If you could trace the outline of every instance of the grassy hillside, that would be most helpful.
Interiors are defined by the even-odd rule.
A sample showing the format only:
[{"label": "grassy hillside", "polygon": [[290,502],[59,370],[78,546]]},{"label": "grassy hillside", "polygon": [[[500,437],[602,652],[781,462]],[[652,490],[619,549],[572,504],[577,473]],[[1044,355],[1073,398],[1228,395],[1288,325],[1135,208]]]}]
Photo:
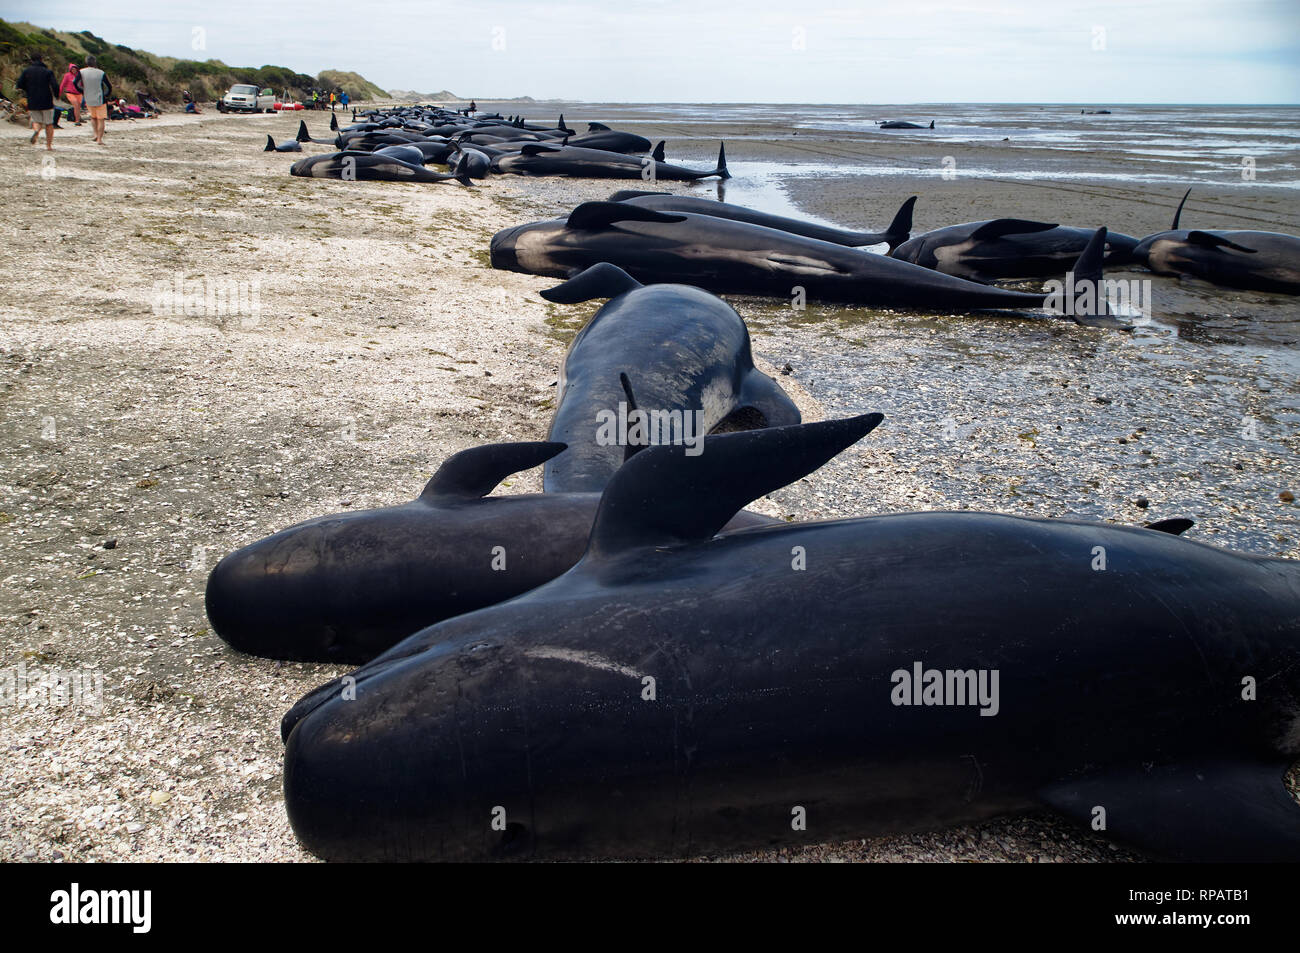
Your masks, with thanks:
[{"label": "grassy hillside", "polygon": [[94,53],[119,95],[133,102],[137,90],[144,90],[164,102],[180,102],[182,91],[188,89],[200,103],[218,99],[233,83],[252,83],[301,100],[309,99],[313,87],[327,92],[342,87],[353,100],[385,98],[385,92],[354,73],[324,70],[318,78],[269,64],[258,68],[231,67],[219,60],[195,61],[163,57],[109,43],[89,32],[67,33],[0,20],[0,93],[17,103],[22,98],[13,85],[34,51],[40,54],[59,80],[70,61],[84,66],[86,55]]},{"label": "grassy hillside", "polygon": [[354,72],[349,72],[334,70],[324,70],[319,75],[319,84],[324,90],[341,89],[347,93],[353,101],[384,99],[389,96],[386,92]]}]

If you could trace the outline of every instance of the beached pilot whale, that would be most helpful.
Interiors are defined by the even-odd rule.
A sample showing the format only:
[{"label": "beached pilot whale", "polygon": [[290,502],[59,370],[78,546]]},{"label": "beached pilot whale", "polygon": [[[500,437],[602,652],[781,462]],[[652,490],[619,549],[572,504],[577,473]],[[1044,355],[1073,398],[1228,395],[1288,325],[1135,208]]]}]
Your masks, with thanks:
[{"label": "beached pilot whale", "polygon": [[[1030,294],[978,284],[892,258],[746,222],[684,212],[665,213],[626,202],[591,202],[578,205],[567,218],[510,227],[495,234],[490,245],[491,264],[497,268],[566,279],[599,262],[615,264],[642,283],[691,284],[719,294],[766,295],[788,299],[801,288],[809,301],[843,302],[913,310],[966,311],[984,309],[1028,310],[1058,307],[1062,302],[1048,295]],[[1105,229],[1098,229],[1073,268],[1075,289],[1091,288],[1094,301],[1101,276]],[[1071,307],[1065,310],[1078,322],[1113,327],[1119,323],[1104,314],[1104,308]]]},{"label": "beached pilot whale", "polygon": [[553,175],[574,177],[693,181],[710,177],[731,178],[726,163],[725,148],[720,145],[717,164],[713,170],[693,170],[651,157],[636,156],[599,150],[545,143],[524,145],[517,153],[495,157],[492,166],[494,172],[528,175]]},{"label": "beached pilot whale", "polygon": [[407,182],[430,182],[459,181],[467,186],[473,184],[467,175],[433,173],[423,167],[380,152],[345,151],[315,155],[297,160],[290,168],[290,175],[305,177],[330,178],[348,180],[373,180]]},{"label": "beached pilot whale", "polygon": [[610,202],[625,202],[662,212],[688,212],[746,222],[836,244],[856,247],[888,243],[891,249],[907,241],[911,229],[915,195],[904,201],[886,230],[882,232],[863,232],[821,225],[804,220],[775,215],[717,200],[649,191],[621,190],[608,197]]},{"label": "beached pilot whale", "polygon": [[588,148],[627,154],[642,154],[650,152],[652,145],[649,139],[635,134],[607,129],[589,131],[588,133],[569,139],[566,144],[575,147]]},{"label": "beached pilot whale", "polygon": [[907,121],[892,120],[876,123],[880,129],[934,129],[935,127],[933,119],[928,127]]},{"label": "beached pilot whale", "polygon": [[305,695],[285,716],[285,802],[292,828],[308,851],[335,860],[479,860],[504,856],[583,857],[694,855],[930,829],[1043,807],[1158,855],[1191,860],[1300,860],[1300,806],[1286,792],[1282,775],[1300,751],[1300,563],[1233,553],[1150,529],[968,512],[920,513],[769,526],[717,537],[717,531],[739,507],[808,473],[877,426],[879,414],[844,420],[712,436],[696,458],[675,447],[650,447],[630,459],[606,488],[583,561],[565,575],[516,599],[426,628],[351,675]]},{"label": "beached pilot whale", "polygon": [[[1005,218],[950,226],[916,235],[891,251],[891,257],[969,280],[985,282],[1002,279],[1043,278],[1063,274],[1080,255],[1094,234],[1094,230],[1017,219]],[[1104,265],[1111,266],[1129,263],[1139,239],[1107,230]]]},{"label": "beached pilot whale", "polygon": [[[325,516],[300,523],[225,556],[209,576],[205,602],[214,631],[236,649],[268,657],[315,661],[364,662],[423,626],[520,594],[568,570],[582,555],[602,489],[637,444],[632,426],[620,440],[618,418],[635,424],[634,409],[650,416],[645,441],[679,439],[694,447],[714,428],[782,425],[799,421],[799,411],[774,381],[754,368],[746,326],[730,305],[698,289],[668,286],[643,289],[619,269],[603,264],[550,292],[566,302],[613,297],[573,340],[562,367],[559,400],[550,435],[564,442],[492,445],[464,451],[446,460],[416,500],[395,506]],[[486,497],[510,473],[546,464],[545,494]],[[730,529],[771,522],[758,514],[741,513]],[[602,440],[602,413],[614,417],[613,440]],[[635,396],[620,376],[626,373],[637,380]]]},{"label": "beached pilot whale", "polygon": [[[537,442],[486,445],[463,451],[445,460],[416,500],[394,506],[334,514],[305,521],[226,555],[210,573],[205,592],[206,612],[216,634],[237,650],[264,657],[306,661],[364,663],[426,625],[505,600],[542,584],[570,569],[583,554],[599,501],[599,492],[487,496],[504,478],[542,463],[564,450],[564,444]],[[766,524],[772,520],[749,512],[739,514],[730,529]]]},{"label": "beached pilot whale", "polygon": [[293,152],[301,152],[302,150],[300,142],[296,140],[289,140],[277,145],[272,136],[268,134],[266,144],[263,151],[273,151],[282,153]]},{"label": "beached pilot whale", "polygon": [[611,298],[574,337],[561,367],[559,403],[546,439],[566,443],[570,450],[545,462],[544,487],[549,492],[600,492],[625,460],[625,446],[591,438],[626,399],[612,368],[622,368],[635,379],[635,408],[650,416],[647,428],[689,430],[696,441],[734,416],[757,415],[751,426],[783,426],[801,421],[799,410],[774,380],[754,367],[746,324],[727,302],[698,288],[681,285],[643,286],[618,267],[602,262],[560,286],[541,293],[548,300],[572,304],[598,298]]},{"label": "beached pilot whale", "polygon": [[1300,237],[1282,233],[1247,230],[1179,230],[1181,211],[1191,191],[1189,187],[1179,204],[1170,229],[1144,238],[1134,249],[1133,258],[1158,274],[1192,277],[1227,287],[1295,295],[1300,293]]},{"label": "beached pilot whale", "polygon": [[492,160],[482,151],[473,147],[457,144],[455,150],[446,157],[446,162],[451,173],[475,179],[484,179],[488,177]]}]

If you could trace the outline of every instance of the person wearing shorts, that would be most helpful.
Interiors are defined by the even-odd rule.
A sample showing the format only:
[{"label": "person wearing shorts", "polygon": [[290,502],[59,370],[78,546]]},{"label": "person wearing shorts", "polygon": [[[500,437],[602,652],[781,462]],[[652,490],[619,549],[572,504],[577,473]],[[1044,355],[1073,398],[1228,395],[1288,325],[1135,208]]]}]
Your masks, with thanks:
[{"label": "person wearing shorts", "polygon": [[82,125],[81,110],[81,102],[83,98],[81,90],[81,83],[78,66],[74,63],[70,63],[66,72],[63,77],[59,87],[60,96],[70,103],[72,108],[72,119],[76,125]]},{"label": "person wearing shorts", "polygon": [[45,133],[47,151],[53,151],[52,144],[54,129],[54,101],[58,94],[53,72],[44,64],[39,55],[33,54],[30,63],[17,80],[15,87],[25,93],[33,130],[30,142],[35,144],[43,127]]},{"label": "person wearing shorts", "polygon": [[98,68],[96,56],[87,56],[85,67],[81,71],[84,102],[89,111],[96,144],[102,144],[108,115],[107,98],[113,89],[103,70]]}]

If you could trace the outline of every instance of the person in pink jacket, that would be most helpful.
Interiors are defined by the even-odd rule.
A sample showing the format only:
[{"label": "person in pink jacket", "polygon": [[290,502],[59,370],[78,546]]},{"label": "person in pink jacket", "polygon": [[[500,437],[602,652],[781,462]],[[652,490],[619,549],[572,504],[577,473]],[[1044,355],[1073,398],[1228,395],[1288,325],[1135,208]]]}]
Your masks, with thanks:
[{"label": "person in pink jacket", "polygon": [[73,118],[76,125],[81,125],[80,108],[83,97],[83,93],[79,69],[76,64],[70,64],[62,79],[59,89],[60,96],[68,101],[72,106]]}]

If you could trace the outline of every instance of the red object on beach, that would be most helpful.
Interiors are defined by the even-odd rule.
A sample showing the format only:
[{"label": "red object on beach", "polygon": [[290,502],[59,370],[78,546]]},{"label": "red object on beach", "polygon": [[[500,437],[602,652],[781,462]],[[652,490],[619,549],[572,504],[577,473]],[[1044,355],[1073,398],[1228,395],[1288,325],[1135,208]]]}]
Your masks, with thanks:
[{"label": "red object on beach", "polygon": [[273,109],[279,111],[301,110],[305,107],[300,103],[285,103],[277,102],[273,104]]}]

